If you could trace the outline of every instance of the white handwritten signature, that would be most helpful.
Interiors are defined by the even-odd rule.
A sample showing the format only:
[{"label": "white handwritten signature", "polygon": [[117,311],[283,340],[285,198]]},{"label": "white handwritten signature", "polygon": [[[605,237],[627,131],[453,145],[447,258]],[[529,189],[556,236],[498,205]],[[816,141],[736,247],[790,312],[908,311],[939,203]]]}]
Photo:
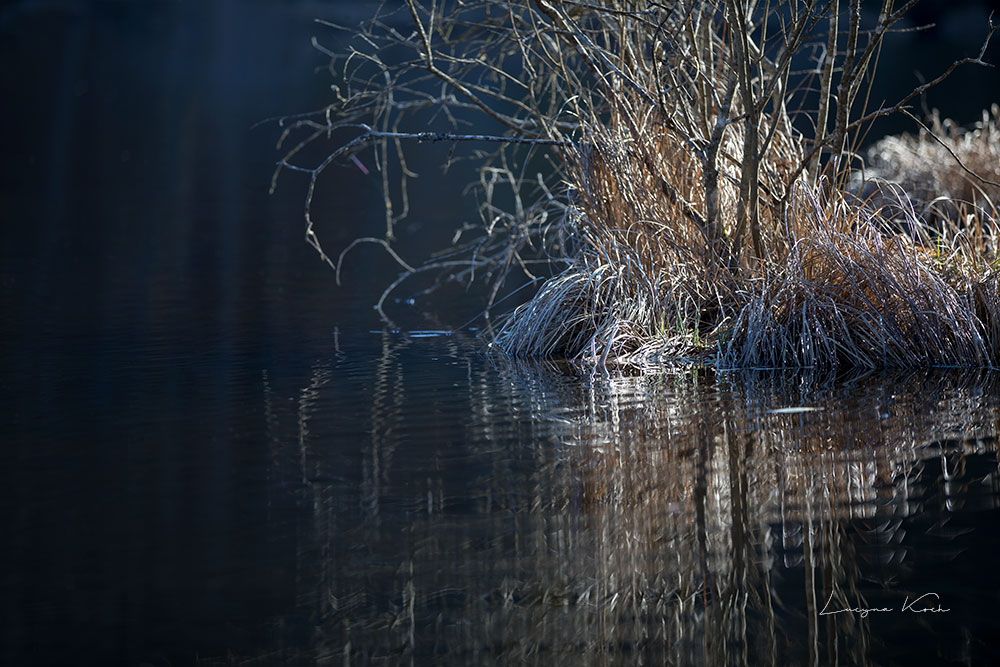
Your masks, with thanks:
[{"label": "white handwritten signature", "polygon": [[865,618],[871,613],[901,612],[918,613],[944,613],[952,611],[948,608],[943,608],[940,603],[940,596],[936,593],[925,593],[911,600],[907,594],[902,606],[898,609],[891,607],[874,607],[870,608],[861,606],[830,610],[834,596],[832,592],[823,609],[818,614],[822,616],[848,612],[860,614],[861,618]]}]

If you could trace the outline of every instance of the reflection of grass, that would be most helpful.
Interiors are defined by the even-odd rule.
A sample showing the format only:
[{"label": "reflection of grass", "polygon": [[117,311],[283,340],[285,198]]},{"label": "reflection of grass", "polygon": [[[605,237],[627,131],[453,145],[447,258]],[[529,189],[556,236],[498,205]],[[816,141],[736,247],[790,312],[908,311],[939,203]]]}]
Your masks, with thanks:
[{"label": "reflection of grass", "polygon": [[[353,446],[331,447],[328,418],[342,408],[328,385],[338,370],[320,366],[292,404],[275,399],[267,420],[273,430],[276,461],[300,461],[303,470],[285,475],[303,482],[299,563],[302,624],[314,629],[306,656],[322,664],[531,663],[568,664],[867,664],[880,639],[866,621],[848,614],[819,618],[814,613],[828,598],[860,605],[877,590],[862,577],[877,575],[894,588],[905,587],[911,560],[903,540],[930,479],[920,473],[927,461],[946,457],[956,491],[965,483],[961,463],[968,454],[996,456],[998,384],[992,375],[923,373],[835,379],[826,374],[678,372],[658,376],[615,373],[579,376],[549,363],[513,363],[472,356],[466,394],[448,394],[448,402],[462,402],[461,458],[434,433],[419,441],[407,437],[424,414],[398,400],[399,395],[422,395],[452,382],[411,374],[401,357],[414,342],[386,335],[375,373],[369,437]],[[468,359],[451,339],[433,349]],[[807,413],[779,413],[776,409],[802,406],[818,408]],[[355,471],[344,463],[355,456],[365,459]]]},{"label": "reflection of grass", "polygon": [[[404,270],[390,290],[412,275],[434,271],[465,282],[481,276],[489,282],[491,305],[514,269],[539,282],[537,262],[563,265],[529,301],[509,314],[495,333],[495,345],[516,356],[573,358],[653,366],[673,357],[694,357],[731,367],[989,365],[1000,363],[1000,303],[996,288],[997,162],[995,117],[968,134],[936,122],[917,140],[887,139],[875,153],[879,176],[901,181],[915,201],[887,186],[850,186],[859,140],[872,119],[900,110],[955,68],[892,105],[865,110],[882,39],[904,15],[887,0],[867,31],[859,2],[692,0],[670,3],[578,2],[570,0],[439,2],[428,7],[406,0],[404,10],[380,15],[367,24],[350,58],[333,57],[334,71],[343,76],[338,101],[320,114],[294,119],[288,132],[303,134],[278,167],[308,172],[307,239],[322,252],[309,209],[317,179],[331,162],[375,145],[386,204],[386,239],[361,239],[383,244]],[[396,225],[407,210],[410,173],[402,144],[413,140],[500,146],[495,152],[475,152],[485,230],[460,229],[454,250],[420,265],[409,264],[390,246]],[[315,169],[294,162],[311,142],[356,132]],[[495,134],[462,134],[477,116],[495,128]],[[802,108],[810,90],[819,92],[816,109]],[[978,55],[961,62],[981,64],[986,43]]]}]

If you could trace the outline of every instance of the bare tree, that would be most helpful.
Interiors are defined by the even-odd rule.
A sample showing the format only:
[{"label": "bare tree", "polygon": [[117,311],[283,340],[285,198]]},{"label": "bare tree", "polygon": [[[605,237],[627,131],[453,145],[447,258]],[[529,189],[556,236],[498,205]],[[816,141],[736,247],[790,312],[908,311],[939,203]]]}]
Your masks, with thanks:
[{"label": "bare tree", "polygon": [[[526,304],[508,321],[496,340],[515,353],[582,355],[589,347],[602,362],[672,331],[689,342],[721,341],[748,304],[745,296],[788,264],[797,244],[821,218],[841,232],[858,226],[856,220],[837,209],[860,133],[877,117],[907,109],[907,104],[965,62],[981,64],[993,25],[978,56],[961,61],[896,103],[870,111],[866,107],[881,46],[914,3],[883,0],[874,26],[866,26],[859,0],[767,0],[641,0],[420,1],[407,0],[399,7],[382,6],[345,54],[329,53],[338,81],[336,102],[318,113],[288,119],[284,140],[288,146],[278,168],[307,172],[306,236],[326,261],[340,268],[321,248],[310,209],[317,181],[329,166],[372,149],[382,176],[386,229],[382,243],[404,270],[386,293],[414,274],[431,271],[460,281],[485,276],[492,305],[512,268],[536,279],[535,263],[559,262],[568,269],[541,287],[551,300]],[[476,235],[468,225],[458,230],[455,248],[416,267],[393,251],[394,227],[408,212],[406,142],[438,141],[466,147],[476,159],[483,224]],[[296,162],[306,145],[354,131],[316,167]],[[802,102],[818,90],[816,109],[801,109]],[[527,173],[539,155],[547,159],[546,168]],[[799,132],[802,126],[814,127],[812,137]]]}]

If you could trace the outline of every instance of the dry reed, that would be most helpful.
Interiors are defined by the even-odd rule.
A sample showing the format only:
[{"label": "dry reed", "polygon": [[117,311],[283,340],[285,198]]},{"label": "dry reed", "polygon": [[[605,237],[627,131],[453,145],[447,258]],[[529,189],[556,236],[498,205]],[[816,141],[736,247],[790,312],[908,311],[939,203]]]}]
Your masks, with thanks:
[{"label": "dry reed", "polygon": [[[492,347],[513,355],[647,366],[684,359],[733,367],[996,366],[1000,349],[1000,297],[997,293],[998,111],[969,132],[936,120],[916,139],[888,139],[870,157],[879,182],[898,181],[902,188],[851,186],[851,163],[861,131],[878,116],[907,110],[907,103],[965,62],[981,64],[993,25],[980,51],[895,103],[869,112],[865,108],[882,39],[909,9],[886,0],[866,27],[859,2],[690,0],[675,3],[554,0],[514,3],[491,0],[423,5],[407,0],[403,11],[377,16],[363,28],[362,42],[345,57],[332,60],[345,83],[335,104],[317,115],[294,118],[287,133],[298,138],[278,167],[308,172],[307,238],[338,271],[319,243],[309,209],[317,179],[330,164],[373,145],[382,172],[387,224],[384,243],[403,268],[387,293],[418,272],[442,272],[461,280],[487,275],[491,307],[515,268],[539,282],[538,262],[558,267],[531,299],[505,316],[493,333]],[[406,140],[497,146],[493,153],[478,151],[483,232],[420,266],[405,264],[388,244],[407,204]],[[349,129],[357,133],[314,168],[296,167],[295,156],[310,143]],[[461,134],[462,126],[478,116],[496,129],[493,134]],[[544,172],[526,173],[541,151],[550,159]],[[808,91],[819,91],[818,109],[800,110]],[[388,176],[393,157],[398,165],[398,189]],[[946,156],[956,169],[937,170]],[[417,123],[433,131],[406,132]]]}]

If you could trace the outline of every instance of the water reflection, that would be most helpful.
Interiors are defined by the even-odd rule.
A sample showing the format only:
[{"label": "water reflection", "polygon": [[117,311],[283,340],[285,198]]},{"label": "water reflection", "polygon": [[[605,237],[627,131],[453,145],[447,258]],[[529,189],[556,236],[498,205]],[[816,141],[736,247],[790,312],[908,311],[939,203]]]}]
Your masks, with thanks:
[{"label": "water reflection", "polygon": [[[266,387],[275,476],[299,487],[297,598],[309,654],[319,662],[372,663],[734,664],[882,664],[915,655],[962,661],[990,655],[991,553],[998,497],[996,441],[999,390],[994,375],[939,373],[841,378],[746,373],[723,375],[697,368],[643,376],[582,374],[559,365],[527,364],[485,357],[460,339],[381,334],[370,363],[356,350],[319,363],[292,403]],[[903,610],[904,601],[935,592],[949,612],[933,615]],[[825,610],[892,608],[890,612],[819,614]]]}]

